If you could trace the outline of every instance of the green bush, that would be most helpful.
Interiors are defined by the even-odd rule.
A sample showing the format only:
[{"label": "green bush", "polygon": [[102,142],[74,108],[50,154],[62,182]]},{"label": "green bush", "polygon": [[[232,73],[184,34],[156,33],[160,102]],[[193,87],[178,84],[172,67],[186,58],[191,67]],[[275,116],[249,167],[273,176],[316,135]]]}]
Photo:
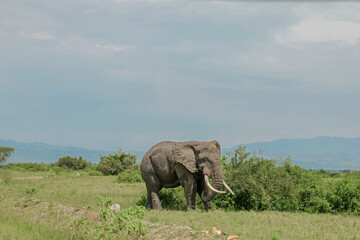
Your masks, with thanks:
[{"label": "green bush", "polygon": [[38,192],[38,188],[33,186],[28,186],[27,188],[26,186],[25,193],[30,195],[34,194]]},{"label": "green bush", "polygon": [[54,170],[50,169],[47,174],[48,179],[49,178],[52,178],[56,176],[56,172]]},{"label": "green bush", "polygon": [[135,164],[123,171],[118,174],[118,178],[117,179],[119,183],[134,183],[141,182],[143,181],[141,176],[140,167],[138,164]]},{"label": "green bush", "polygon": [[64,169],[56,165],[52,165],[54,166],[51,166],[51,170],[55,172],[57,174],[58,174],[64,170]]},{"label": "green bush", "polygon": [[173,210],[186,210],[187,206],[185,197],[184,190],[181,186],[176,188],[163,188],[159,193],[159,197],[161,202],[161,206],[166,209]]},{"label": "green bush", "polygon": [[[173,210],[187,210],[187,206],[183,188],[182,187],[179,187],[175,188],[163,188],[159,193],[159,200],[160,198],[161,205],[164,209]],[[147,193],[143,193],[145,194],[142,194],[140,199],[137,203],[138,206],[145,206],[147,199]],[[197,204],[200,204],[201,200],[197,198]]]},{"label": "green bush", "polygon": [[326,195],[326,199],[329,203],[334,212],[352,212],[360,214],[360,180],[353,178],[349,177],[345,177],[345,178],[332,183],[329,187],[329,190]]},{"label": "green bush", "polygon": [[84,169],[90,166],[91,166],[91,162],[89,162],[84,159],[83,160],[81,156],[78,158],[74,158],[69,156],[65,156],[58,159],[58,161],[56,164],[57,166],[62,167],[66,166],[67,168],[75,170],[79,170]]},{"label": "green bush", "polygon": [[224,208],[230,210],[265,210],[288,211],[302,211],[314,213],[333,213],[348,212],[356,214],[360,214],[360,180],[358,172],[352,172],[345,174],[334,174],[324,170],[318,171],[313,171],[304,169],[292,164],[289,157],[281,164],[274,160],[265,159],[260,151],[260,154],[246,152],[246,147],[241,146],[234,152],[222,157],[222,163],[225,180],[231,179],[231,181],[227,181],[236,195],[225,194],[219,195],[212,201],[216,207]]},{"label": "green bush", "polygon": [[50,167],[48,164],[42,163],[33,163],[29,162],[31,163],[10,163],[3,166],[3,168],[10,169],[18,171],[27,172],[32,172],[47,171],[51,168]]},{"label": "green bush", "polygon": [[133,155],[128,153],[124,153],[120,148],[114,155],[102,156],[100,162],[97,166],[97,170],[101,172],[105,175],[118,175],[119,173],[124,171],[136,163],[136,156]]},{"label": "green bush", "polygon": [[86,172],[88,172],[90,176],[102,176],[104,175],[100,172],[96,170],[89,170]]}]

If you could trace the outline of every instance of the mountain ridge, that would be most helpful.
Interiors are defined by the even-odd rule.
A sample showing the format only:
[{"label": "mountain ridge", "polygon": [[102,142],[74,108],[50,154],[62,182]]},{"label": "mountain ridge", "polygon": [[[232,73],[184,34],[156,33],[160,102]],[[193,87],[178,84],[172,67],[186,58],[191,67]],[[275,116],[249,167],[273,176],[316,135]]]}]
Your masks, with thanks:
[{"label": "mountain ridge", "polygon": [[[9,163],[36,162],[34,163],[51,163],[56,162],[60,158],[68,155],[72,157],[77,157],[81,156],[88,161],[95,163],[99,162],[101,156],[105,156],[113,153],[117,151],[103,150],[98,150],[85,148],[81,147],[71,146],[61,146],[43,143],[37,142],[27,143],[9,140],[0,139],[0,146],[10,146],[15,148],[15,152],[8,158],[6,162]],[[143,152],[140,151],[132,151],[131,153],[139,158]]]},{"label": "mountain ridge", "polygon": [[[360,169],[360,137],[352,138],[320,136],[315,138],[303,139],[296,138],[290,139],[281,139],[265,142],[259,142],[247,144],[239,144],[242,145],[246,145],[246,149],[251,152],[262,150],[264,154],[264,157],[274,159],[281,161],[290,155],[293,163],[305,168],[315,169],[319,169],[321,168],[334,170],[347,169]],[[224,148],[223,152],[232,151],[240,145],[237,145],[230,148]]]}]

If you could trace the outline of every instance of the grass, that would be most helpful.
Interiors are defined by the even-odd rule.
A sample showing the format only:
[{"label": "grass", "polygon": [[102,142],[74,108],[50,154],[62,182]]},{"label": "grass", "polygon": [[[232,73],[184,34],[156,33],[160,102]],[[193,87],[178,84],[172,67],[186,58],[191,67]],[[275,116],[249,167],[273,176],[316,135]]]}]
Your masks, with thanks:
[{"label": "grass", "polygon": [[60,240],[68,238],[69,235],[64,230],[58,229],[54,229],[54,225],[47,223],[43,223],[28,221],[24,220],[21,216],[15,216],[7,212],[0,211],[2,217],[0,221],[0,239],[34,239],[41,240],[54,239],[54,240],[58,239]]},{"label": "grass", "polygon": [[162,212],[150,211],[146,213],[145,220],[152,222],[156,222],[166,224],[186,225],[198,231],[204,230],[209,231],[214,227],[231,235],[233,234],[237,235],[242,239],[271,239],[275,238],[280,239],[360,239],[360,217],[352,216],[321,214],[294,213],[265,211],[265,212],[244,211],[236,212],[227,212],[220,210],[216,210],[209,212],[203,212],[199,210],[189,212],[175,211],[160,211]]},{"label": "grass", "polygon": [[[49,202],[53,204],[62,204],[80,208],[85,207],[97,208],[97,196],[108,197],[113,198],[114,202],[118,203],[125,208],[137,203],[139,194],[145,193],[145,184],[141,183],[129,184],[117,183],[117,176],[90,176],[85,173],[80,172],[80,176],[76,176],[76,172],[62,173],[53,177],[49,178],[46,172],[31,173],[27,172],[17,172],[9,170],[0,169],[0,176],[5,176],[4,178],[10,179],[8,184],[1,184],[0,186],[1,194],[15,199],[27,196],[26,191],[29,189],[34,188],[38,190],[32,195],[42,201]],[[26,179],[26,178],[33,176],[40,176],[45,177],[42,179]],[[16,178],[24,177],[25,179],[18,179]]]},{"label": "grass", "polygon": [[[84,172],[80,172],[80,176],[76,176],[76,172],[61,173],[55,176],[49,176],[47,172],[29,173],[0,169],[0,239],[70,239],[75,235],[71,226],[72,222],[78,217],[76,210],[65,215],[59,206],[66,206],[79,209],[85,208],[95,211],[99,210],[97,196],[110,197],[124,209],[136,203],[145,192],[145,187],[144,183],[126,184],[117,183],[115,176],[89,176]],[[153,239],[155,235],[150,234],[162,234],[160,238],[169,239],[173,237],[195,239],[205,236],[202,230],[209,231],[214,227],[223,231],[230,235],[234,234],[243,239],[360,239],[360,217],[345,215],[316,214],[277,212],[255,212],[251,211],[227,212],[220,210],[205,212],[196,209],[195,211],[146,211],[144,220],[155,224],[152,233],[147,234],[145,239]],[[190,226],[193,230],[182,228],[176,231],[164,226],[173,226]],[[43,177],[42,179],[27,179],[34,176]],[[226,239],[226,235],[217,237]]]}]

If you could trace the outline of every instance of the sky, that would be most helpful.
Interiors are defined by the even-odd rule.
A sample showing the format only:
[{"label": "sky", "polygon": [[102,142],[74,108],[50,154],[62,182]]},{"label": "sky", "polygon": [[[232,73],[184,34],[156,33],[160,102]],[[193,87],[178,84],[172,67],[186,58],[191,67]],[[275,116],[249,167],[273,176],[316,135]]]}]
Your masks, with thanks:
[{"label": "sky", "polygon": [[25,142],[40,142],[64,146],[77,146],[95,149],[114,150],[121,148],[128,150],[145,150],[162,140],[183,141],[190,140],[209,141],[216,139],[224,147],[283,138],[310,138],[318,136],[360,137],[360,4],[355,1],[336,2],[332,1],[216,1],[120,0],[8,1],[0,0],[0,138]]}]

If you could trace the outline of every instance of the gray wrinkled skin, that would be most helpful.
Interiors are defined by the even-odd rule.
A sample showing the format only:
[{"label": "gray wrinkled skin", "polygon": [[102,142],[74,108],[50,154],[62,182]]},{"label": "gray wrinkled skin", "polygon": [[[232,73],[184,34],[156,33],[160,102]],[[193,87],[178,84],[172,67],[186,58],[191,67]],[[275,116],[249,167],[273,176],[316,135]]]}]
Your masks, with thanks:
[{"label": "gray wrinkled skin", "polygon": [[209,190],[204,180],[204,174],[208,175],[212,180],[212,185],[215,189],[220,190],[223,182],[223,175],[220,160],[220,146],[217,141],[205,142],[192,141],[186,142],[175,142],[165,141],[157,144],[148,151],[143,158],[141,164],[141,174],[146,184],[147,192],[147,198],[146,207],[149,209],[162,209],[158,194],[162,188],[172,188],[183,185],[188,209],[195,209],[195,201],[196,193],[198,193],[202,200],[206,210],[211,209],[211,200],[216,196],[215,192]]}]

